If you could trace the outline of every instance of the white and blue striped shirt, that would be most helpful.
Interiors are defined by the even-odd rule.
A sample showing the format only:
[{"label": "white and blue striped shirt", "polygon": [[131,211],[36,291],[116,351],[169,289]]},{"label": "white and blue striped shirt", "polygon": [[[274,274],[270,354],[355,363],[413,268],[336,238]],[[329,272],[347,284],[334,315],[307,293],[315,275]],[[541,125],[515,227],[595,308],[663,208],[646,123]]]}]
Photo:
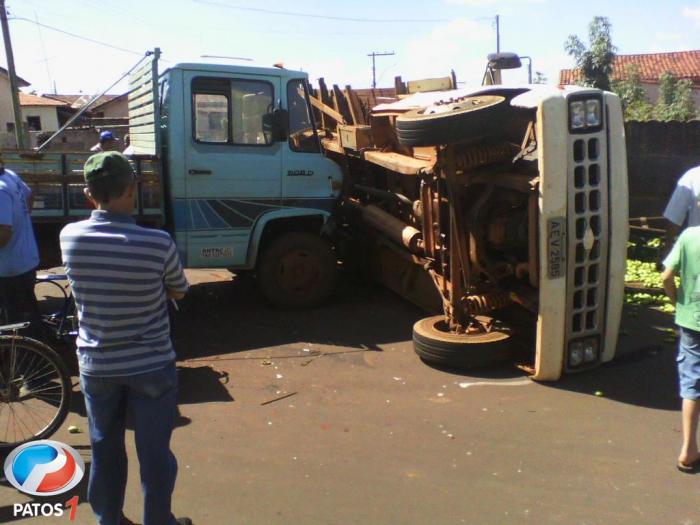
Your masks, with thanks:
[{"label": "white and blue striped shirt", "polygon": [[79,322],[79,334],[77,340],[80,373],[96,376],[123,376],[139,374],[159,369],[174,361],[175,355],[170,338],[170,327],[166,304],[165,288],[184,293],[188,287],[174,242],[166,231],[139,227],[129,216],[110,213],[103,210],[95,210],[88,220],[66,225],[60,235],[61,250],[67,276],[76,302]]}]

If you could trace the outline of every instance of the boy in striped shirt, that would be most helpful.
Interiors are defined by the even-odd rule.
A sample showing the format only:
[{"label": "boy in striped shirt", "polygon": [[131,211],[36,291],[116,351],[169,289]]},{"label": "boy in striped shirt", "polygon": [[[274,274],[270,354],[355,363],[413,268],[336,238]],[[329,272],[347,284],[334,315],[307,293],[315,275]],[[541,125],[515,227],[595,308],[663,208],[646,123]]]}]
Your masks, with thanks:
[{"label": "boy in striped shirt", "polygon": [[90,157],[84,166],[85,194],[96,208],[88,220],[67,225],[61,232],[60,238],[63,260],[78,310],[79,330],[77,341],[81,388],[85,398],[89,421],[92,459],[88,498],[100,525],[117,525],[121,522],[127,475],[127,460],[124,441],[127,408],[133,417],[144,499],[143,525],[192,524],[188,518],[175,519],[171,512],[171,498],[177,471],[177,462],[169,447],[176,414],[177,376],[165,298],[181,299],[189,288],[174,243],[166,232],[137,226],[131,217],[134,208],[136,189],[134,173],[126,157],[117,152],[103,152]]}]

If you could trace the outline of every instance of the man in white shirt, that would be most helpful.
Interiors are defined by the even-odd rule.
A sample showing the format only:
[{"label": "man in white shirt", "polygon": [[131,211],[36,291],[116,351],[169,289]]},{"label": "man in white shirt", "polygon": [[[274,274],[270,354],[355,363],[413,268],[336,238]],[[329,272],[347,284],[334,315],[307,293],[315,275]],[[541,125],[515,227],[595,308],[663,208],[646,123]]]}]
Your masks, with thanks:
[{"label": "man in white shirt", "polygon": [[686,222],[688,227],[700,226],[700,166],[688,170],[678,181],[676,188],[673,193],[664,212],[664,216],[670,223],[666,233],[666,252],[669,250],[677,236]]}]

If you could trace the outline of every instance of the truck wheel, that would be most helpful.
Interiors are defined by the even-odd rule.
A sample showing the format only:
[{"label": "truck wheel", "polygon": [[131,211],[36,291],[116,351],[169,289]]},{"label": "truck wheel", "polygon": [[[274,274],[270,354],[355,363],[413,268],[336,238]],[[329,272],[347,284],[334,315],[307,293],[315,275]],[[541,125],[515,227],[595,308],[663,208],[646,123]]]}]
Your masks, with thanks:
[{"label": "truck wheel", "polygon": [[325,300],[334,291],[337,275],[337,258],[330,244],[321,238],[313,234],[297,232],[284,235],[274,240],[264,252],[258,268],[258,277],[260,288],[265,297],[276,306],[284,308],[316,306]]},{"label": "truck wheel", "polygon": [[[483,367],[500,363],[507,360],[511,354],[510,340],[511,332],[507,327],[497,324],[489,333],[467,334],[456,334],[450,332],[443,315],[439,315],[422,319],[415,323],[413,329],[413,337],[414,349],[418,356],[428,363],[454,368],[472,368]],[[477,316],[478,320],[483,323],[490,319],[482,316]]]},{"label": "truck wheel", "polygon": [[396,117],[396,130],[399,143],[408,146],[428,146],[473,141],[483,138],[499,130],[503,125],[507,107],[505,97],[489,95],[469,97],[444,105],[435,105],[417,110],[413,110]]}]

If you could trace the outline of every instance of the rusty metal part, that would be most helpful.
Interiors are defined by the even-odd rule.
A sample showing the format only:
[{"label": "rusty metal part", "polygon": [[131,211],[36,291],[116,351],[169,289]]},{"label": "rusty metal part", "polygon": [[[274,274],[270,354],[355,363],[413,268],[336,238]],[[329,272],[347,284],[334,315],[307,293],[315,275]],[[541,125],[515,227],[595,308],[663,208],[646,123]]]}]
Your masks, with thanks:
[{"label": "rusty metal part", "polygon": [[462,298],[462,303],[464,311],[469,315],[480,315],[503,308],[510,305],[513,301],[509,293],[498,291],[489,293],[470,295]]},{"label": "rusty metal part", "polygon": [[375,205],[370,205],[364,206],[354,203],[352,204],[360,207],[361,217],[366,223],[378,231],[382,233],[392,241],[407,248],[413,253],[421,255],[423,252],[423,241],[421,232],[417,229],[409,225]]},{"label": "rusty metal part", "polygon": [[512,159],[512,150],[510,145],[506,143],[501,143],[492,145],[471,147],[465,150],[455,152],[455,166],[457,170],[463,171],[467,171],[490,164],[506,161]]},{"label": "rusty metal part", "polygon": [[528,208],[528,257],[529,277],[530,285],[535,288],[539,288],[539,272],[538,249],[538,216],[539,212],[538,201],[538,192],[534,191],[529,195]]},{"label": "rusty metal part", "polygon": [[413,207],[413,201],[404,195],[399,193],[394,192],[380,189],[358,184],[355,184],[353,187],[363,192],[376,196],[386,198],[393,198],[408,206]]}]

